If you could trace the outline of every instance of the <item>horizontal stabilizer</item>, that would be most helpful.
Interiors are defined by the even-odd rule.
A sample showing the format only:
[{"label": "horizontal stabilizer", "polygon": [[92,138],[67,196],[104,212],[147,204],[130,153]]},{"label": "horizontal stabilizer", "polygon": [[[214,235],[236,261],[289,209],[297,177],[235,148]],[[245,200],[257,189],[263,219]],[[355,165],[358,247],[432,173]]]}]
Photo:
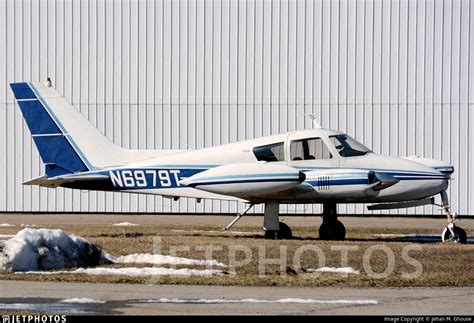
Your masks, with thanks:
[{"label": "horizontal stabilizer", "polygon": [[58,176],[49,178],[46,176],[41,176],[27,181],[22,184],[25,185],[36,185],[45,187],[54,188],[66,183],[78,182],[93,181],[103,180],[107,180],[110,178],[106,175],[90,175],[83,174],[79,175],[63,176]]}]

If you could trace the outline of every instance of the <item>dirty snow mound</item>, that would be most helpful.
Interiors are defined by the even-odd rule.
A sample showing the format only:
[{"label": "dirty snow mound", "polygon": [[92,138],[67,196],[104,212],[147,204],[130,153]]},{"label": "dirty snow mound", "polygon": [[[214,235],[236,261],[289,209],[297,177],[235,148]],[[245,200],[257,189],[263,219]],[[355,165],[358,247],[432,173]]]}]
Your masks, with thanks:
[{"label": "dirty snow mound", "polygon": [[39,229],[25,228],[17,233],[14,237],[4,242],[3,250],[0,253],[0,270],[19,271],[32,271],[94,266],[105,263],[111,263],[111,257],[105,253],[97,246],[83,238],[68,234],[61,230]]}]

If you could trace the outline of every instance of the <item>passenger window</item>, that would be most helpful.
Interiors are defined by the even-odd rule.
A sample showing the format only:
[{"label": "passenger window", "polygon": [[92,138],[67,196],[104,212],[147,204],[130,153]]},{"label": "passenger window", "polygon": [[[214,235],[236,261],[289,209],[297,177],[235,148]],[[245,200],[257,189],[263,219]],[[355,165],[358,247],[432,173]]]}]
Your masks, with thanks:
[{"label": "passenger window", "polygon": [[285,143],[281,142],[280,143],[276,143],[272,144],[253,148],[253,152],[258,161],[265,161],[269,162],[284,161],[284,144]]},{"label": "passenger window", "polygon": [[333,158],[329,150],[321,138],[311,138],[309,139],[303,139],[299,140],[291,141],[290,148],[290,152],[291,160],[295,161],[300,160],[328,159]]}]

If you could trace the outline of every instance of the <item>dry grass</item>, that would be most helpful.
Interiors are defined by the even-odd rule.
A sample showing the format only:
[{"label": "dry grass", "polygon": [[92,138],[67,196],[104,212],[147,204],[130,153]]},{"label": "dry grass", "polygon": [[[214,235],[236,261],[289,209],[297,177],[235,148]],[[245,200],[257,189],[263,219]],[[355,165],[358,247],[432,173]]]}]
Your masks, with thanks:
[{"label": "dry grass", "polygon": [[[371,287],[432,286],[474,286],[474,245],[464,245],[433,243],[419,243],[415,245],[421,249],[410,251],[409,256],[422,264],[422,274],[415,278],[410,279],[404,278],[403,273],[411,273],[415,270],[414,266],[402,258],[402,248],[416,244],[408,242],[392,241],[375,237],[374,234],[387,233],[400,233],[398,229],[349,229],[346,242],[327,242],[316,239],[317,233],[313,230],[301,227],[294,227],[293,232],[297,239],[292,240],[274,241],[264,240],[261,235],[233,236],[223,233],[205,233],[206,230],[217,231],[221,228],[214,226],[187,227],[186,230],[198,230],[203,232],[175,232],[171,230],[183,230],[183,226],[155,225],[132,227],[116,227],[101,225],[49,226],[53,228],[60,228],[69,233],[85,237],[102,247],[105,251],[115,256],[137,253],[153,253],[154,239],[159,236],[161,240],[161,249],[163,254],[168,254],[173,246],[189,246],[190,251],[179,251],[178,256],[199,259],[205,259],[204,251],[197,250],[196,246],[215,246],[223,250],[213,252],[213,259],[229,264],[229,250],[235,246],[243,246],[251,249],[252,257],[250,263],[237,269],[237,274],[208,277],[156,277],[95,276],[72,274],[50,275],[21,275],[8,272],[0,272],[0,279],[13,280],[68,281],[125,283],[205,284],[210,285],[249,285]],[[328,267],[341,267],[341,251],[334,250],[334,246],[347,246],[358,249],[348,253],[348,266],[360,271],[360,275],[351,275],[345,276],[335,273],[322,273],[318,275],[296,275],[293,259],[296,251],[303,246],[315,246],[321,249],[325,256],[324,265]],[[394,270],[388,277],[381,279],[372,277],[364,270],[363,257],[369,247],[375,246],[386,246],[391,250],[395,258]],[[278,265],[267,265],[264,276],[259,275],[258,259],[261,248],[265,249],[267,259],[279,258],[281,248],[286,249],[287,261],[283,276]],[[383,272],[387,265],[387,255],[381,251],[374,251],[370,262],[372,270],[377,273]],[[314,252],[306,252],[302,254],[300,265],[304,269],[319,267],[318,258]],[[439,234],[429,230],[409,229],[405,233]],[[0,228],[0,234],[15,234],[18,228]],[[245,227],[245,231],[259,232],[259,228]],[[244,254],[240,251],[237,255],[237,260],[244,260]]]}]

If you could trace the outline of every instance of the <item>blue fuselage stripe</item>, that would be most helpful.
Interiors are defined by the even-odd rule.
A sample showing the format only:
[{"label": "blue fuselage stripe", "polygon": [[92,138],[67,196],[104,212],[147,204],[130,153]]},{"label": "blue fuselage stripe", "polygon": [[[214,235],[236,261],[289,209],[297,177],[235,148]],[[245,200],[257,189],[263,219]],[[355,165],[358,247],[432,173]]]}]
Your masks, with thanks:
[{"label": "blue fuselage stripe", "polygon": [[277,173],[273,174],[245,174],[235,175],[219,176],[215,176],[205,177],[197,179],[196,180],[204,181],[209,180],[233,179],[238,178],[251,178],[272,177],[289,177],[293,176],[297,179],[298,178],[298,174],[294,173]]},{"label": "blue fuselage stripe", "polygon": [[221,181],[205,182],[199,183],[193,183],[188,186],[193,187],[200,186],[213,185],[218,185],[239,184],[255,183],[276,182],[299,182],[298,178],[290,178],[284,179],[280,178],[278,179],[261,179],[243,180]]},{"label": "blue fuselage stripe", "polygon": [[[365,185],[369,184],[367,178],[351,179],[333,179],[329,178],[325,184],[326,185],[333,186],[346,185]],[[320,181],[316,180],[310,180],[305,182],[310,184],[313,186],[318,186],[320,185]]]}]

